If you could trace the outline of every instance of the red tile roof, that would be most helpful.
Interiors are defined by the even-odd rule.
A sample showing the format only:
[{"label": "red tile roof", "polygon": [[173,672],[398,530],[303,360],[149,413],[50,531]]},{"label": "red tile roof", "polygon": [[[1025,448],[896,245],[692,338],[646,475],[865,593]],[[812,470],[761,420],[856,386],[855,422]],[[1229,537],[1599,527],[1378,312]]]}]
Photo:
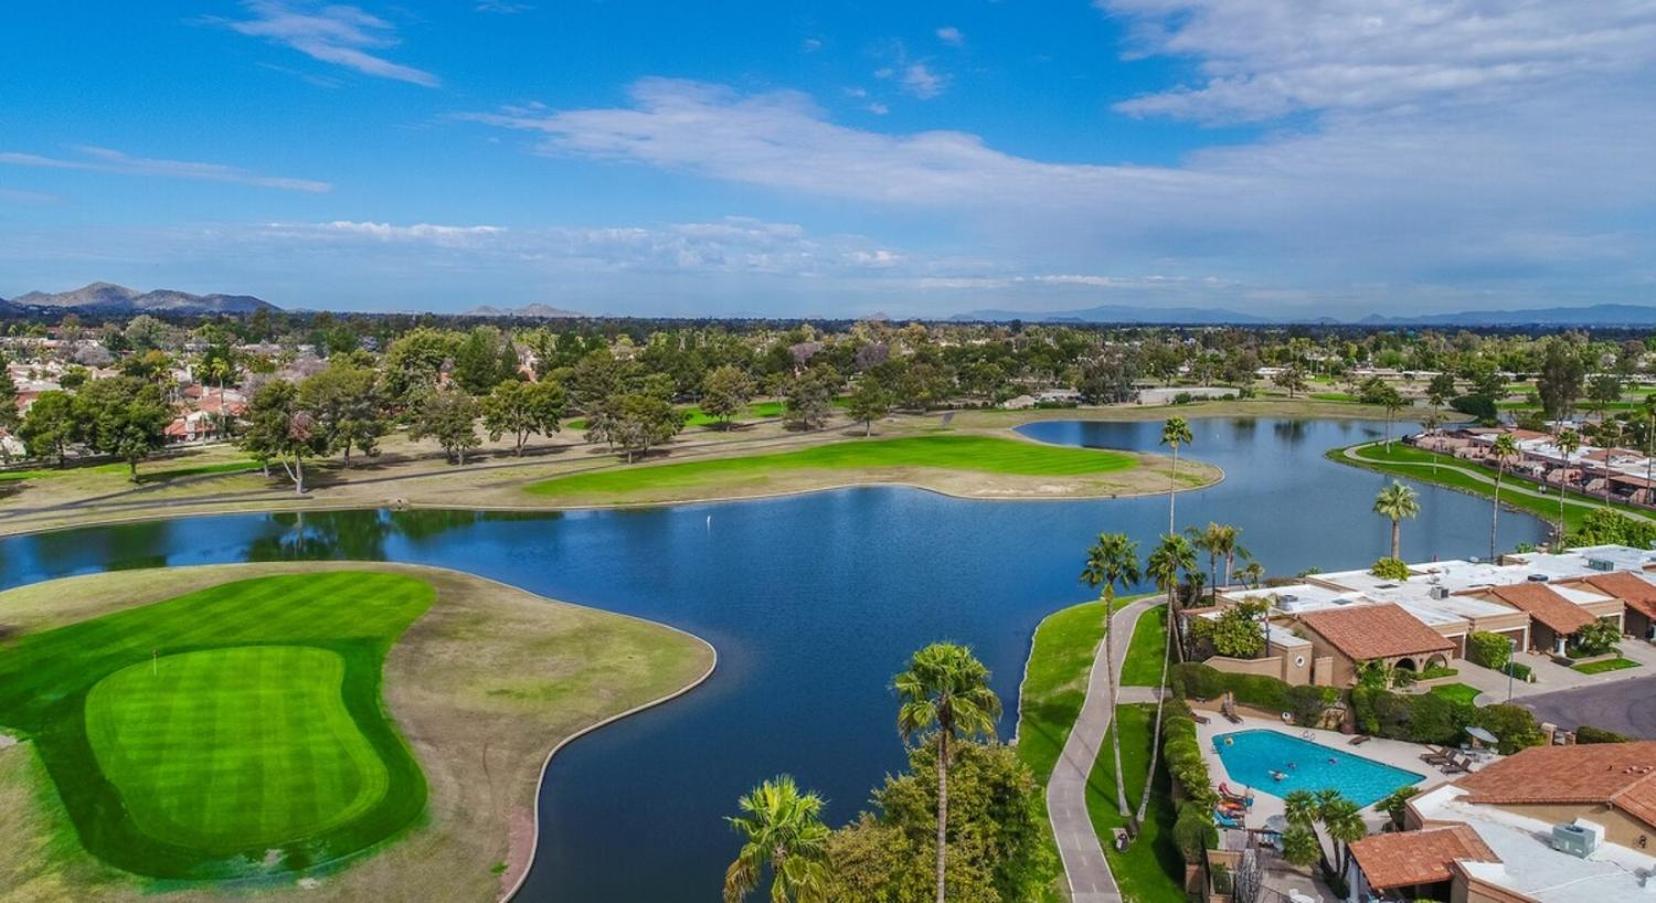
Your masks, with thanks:
[{"label": "red tile roof", "polygon": [[1451,879],[1451,863],[1457,860],[1501,862],[1470,826],[1455,825],[1447,827],[1416,831],[1373,835],[1351,843],[1349,849],[1373,889],[1381,890],[1439,883]]},{"label": "red tile roof", "polygon": [[1455,783],[1466,791],[1468,802],[1500,805],[1573,803],[1609,805],[1656,829],[1656,741],[1635,741],[1622,743],[1529,748],[1487,766]]},{"label": "red tile roof", "polygon": [[1490,592],[1502,601],[1529,614],[1534,619],[1559,634],[1568,635],[1591,623],[1597,618],[1544,584],[1538,583],[1523,583],[1490,588]]},{"label": "red tile roof", "polygon": [[1622,601],[1630,608],[1651,618],[1656,618],[1656,585],[1628,572],[1617,572],[1608,574],[1588,576],[1585,581],[1594,588],[1610,595]]},{"label": "red tile roof", "polygon": [[1453,642],[1436,632],[1395,604],[1358,605],[1310,612],[1300,615],[1300,622],[1354,661],[1419,655],[1453,650]]}]

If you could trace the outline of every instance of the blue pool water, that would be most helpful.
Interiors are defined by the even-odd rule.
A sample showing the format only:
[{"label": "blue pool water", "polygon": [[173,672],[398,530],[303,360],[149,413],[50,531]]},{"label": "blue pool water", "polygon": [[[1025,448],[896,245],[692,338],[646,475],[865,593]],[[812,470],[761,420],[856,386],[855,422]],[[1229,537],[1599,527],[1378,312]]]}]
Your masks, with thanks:
[{"label": "blue pool water", "polygon": [[[1318,791],[1333,788],[1361,806],[1368,806],[1399,788],[1422,780],[1424,775],[1409,771],[1272,730],[1256,729],[1218,735],[1214,739],[1216,749],[1228,773],[1232,791],[1242,792],[1239,784],[1282,798],[1294,790]],[[1285,775],[1280,781],[1273,778],[1272,771]]]}]

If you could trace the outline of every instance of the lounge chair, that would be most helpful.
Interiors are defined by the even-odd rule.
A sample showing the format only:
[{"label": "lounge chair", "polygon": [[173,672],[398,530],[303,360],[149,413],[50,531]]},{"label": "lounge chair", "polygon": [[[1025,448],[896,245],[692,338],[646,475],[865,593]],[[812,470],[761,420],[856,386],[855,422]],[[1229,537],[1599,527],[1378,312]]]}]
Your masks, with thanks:
[{"label": "lounge chair", "polygon": [[1215,810],[1213,814],[1216,823],[1219,827],[1235,829],[1243,828],[1244,824],[1242,820],[1231,817],[1219,810]]},{"label": "lounge chair", "polygon": [[1447,763],[1453,756],[1453,752],[1446,748],[1427,745],[1428,752],[1420,755],[1421,761],[1433,765],[1441,765]]},{"label": "lounge chair", "polygon": [[1348,745],[1355,746],[1359,746],[1369,741],[1373,738],[1368,735],[1358,735],[1353,737],[1348,741]]},{"label": "lounge chair", "polygon": [[1228,787],[1228,783],[1222,782],[1219,786],[1218,790],[1222,799],[1239,803],[1246,807],[1252,807],[1254,798],[1251,792],[1242,794],[1235,793]]},{"label": "lounge chair", "polygon": [[1470,759],[1451,754],[1446,762],[1442,764],[1440,771],[1444,774],[1467,773],[1471,771],[1470,767],[1471,763]]},{"label": "lounge chair", "polygon": [[1211,718],[1206,715],[1199,712],[1192,712],[1192,720],[1197,724],[1205,725],[1211,723]]}]

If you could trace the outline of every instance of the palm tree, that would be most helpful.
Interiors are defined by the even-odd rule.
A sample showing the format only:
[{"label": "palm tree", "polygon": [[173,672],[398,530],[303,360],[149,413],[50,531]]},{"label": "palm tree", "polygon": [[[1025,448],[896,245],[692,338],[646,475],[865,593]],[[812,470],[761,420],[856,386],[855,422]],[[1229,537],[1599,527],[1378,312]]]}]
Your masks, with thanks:
[{"label": "palm tree", "polygon": [[1497,538],[1496,537],[1500,499],[1501,482],[1507,462],[1518,455],[1518,450],[1511,433],[1503,433],[1494,440],[1492,447],[1492,455],[1496,460],[1497,473],[1494,489],[1490,539],[1490,560],[1494,561],[1496,557]]},{"label": "palm tree", "polygon": [[1389,518],[1391,522],[1391,558],[1400,559],[1400,523],[1403,518],[1412,518],[1418,515],[1420,508],[1418,497],[1414,489],[1394,481],[1378,493],[1373,504],[1373,511],[1377,514]]},{"label": "palm tree", "polygon": [[1356,803],[1342,796],[1322,802],[1320,815],[1325,830],[1337,847],[1338,852],[1337,875],[1346,875],[1350,856],[1350,844],[1367,836],[1368,830]]},{"label": "palm tree", "polygon": [[1164,536],[1147,561],[1146,572],[1168,596],[1168,605],[1165,612],[1167,636],[1164,643],[1164,658],[1157,687],[1157,701],[1150,760],[1135,817],[1135,823],[1142,823],[1146,816],[1159,755],[1163,713],[1166,694],[1167,673],[1172,650],[1176,643],[1176,637],[1174,596],[1177,590],[1179,573],[1195,565],[1195,550],[1183,535],[1169,534]]},{"label": "palm tree", "polygon": [[[1103,637],[1105,664],[1111,723],[1116,723],[1117,690],[1112,648],[1112,625],[1116,587],[1126,589],[1142,580],[1137,553],[1137,544],[1121,533],[1101,534],[1093,546],[1089,548],[1087,561],[1080,579],[1091,587],[1101,588],[1101,599],[1104,603],[1105,628]],[[1126,798],[1119,731],[1111,731],[1118,812],[1122,818],[1133,819]],[[1130,826],[1135,833],[1138,826],[1135,820]]]},{"label": "palm tree", "polygon": [[936,901],[942,903],[945,899],[947,824],[947,780],[951,740],[961,736],[993,735],[1001,712],[1000,699],[989,686],[990,671],[965,646],[950,643],[933,643],[913,654],[907,670],[896,676],[893,683],[901,701],[898,717],[898,730],[906,742],[918,733],[934,729],[937,746],[938,798],[937,806]]},{"label": "palm tree", "polygon": [[1161,444],[1171,446],[1173,457],[1169,495],[1169,533],[1176,532],[1175,517],[1175,501],[1177,486],[1177,474],[1180,446],[1193,443],[1193,435],[1189,426],[1183,417],[1172,417],[1164,422],[1160,440]]},{"label": "palm tree", "polygon": [[1407,404],[1396,388],[1388,385],[1382,399],[1382,404],[1386,412],[1385,449],[1388,455],[1391,449],[1391,442],[1392,424],[1396,414]]},{"label": "palm tree", "polygon": [[1557,534],[1559,546],[1564,544],[1566,531],[1565,518],[1566,475],[1571,463],[1571,458],[1582,447],[1582,439],[1577,429],[1565,428],[1554,438],[1554,443],[1564,457],[1564,463],[1557,488],[1559,503],[1559,516]]},{"label": "palm tree", "polygon": [[1221,525],[1218,538],[1220,551],[1225,560],[1225,585],[1231,585],[1233,577],[1235,563],[1238,556],[1249,558],[1249,551],[1239,543],[1239,539],[1242,529],[1234,525]]},{"label": "palm tree", "polygon": [[1209,560],[1210,586],[1214,595],[1215,603],[1218,585],[1218,561],[1222,553],[1221,548],[1224,541],[1221,535],[1223,528],[1215,522],[1210,522],[1205,528],[1187,527],[1185,533],[1194,549],[1207,553]]},{"label": "palm tree", "polygon": [[1264,564],[1250,557],[1241,571],[1245,581],[1254,589],[1259,589],[1263,579],[1265,571]]},{"label": "palm tree", "polygon": [[826,898],[824,886],[828,868],[827,843],[831,831],[819,818],[824,802],[816,793],[801,793],[792,777],[785,775],[765,781],[738,800],[742,815],[725,820],[746,839],[736,859],[728,866],[724,886],[724,901],[738,903],[758,887],[763,872],[768,865],[771,875],[771,900],[775,903],[815,903]]}]

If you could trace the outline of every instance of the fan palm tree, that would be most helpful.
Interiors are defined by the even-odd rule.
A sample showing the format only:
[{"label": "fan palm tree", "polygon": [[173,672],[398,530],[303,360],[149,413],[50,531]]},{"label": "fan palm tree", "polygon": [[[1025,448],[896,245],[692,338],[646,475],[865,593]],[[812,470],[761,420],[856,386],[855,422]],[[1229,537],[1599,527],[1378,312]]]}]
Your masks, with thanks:
[{"label": "fan palm tree", "polygon": [[[1136,544],[1123,533],[1101,534],[1088,552],[1087,561],[1080,579],[1091,587],[1100,590],[1104,608],[1105,629],[1103,637],[1105,664],[1111,723],[1115,723],[1117,700],[1116,676],[1112,650],[1112,631],[1114,603],[1117,586],[1125,590],[1142,580]],[[1118,812],[1122,818],[1133,819],[1126,797],[1119,731],[1111,731]],[[1136,822],[1130,826],[1137,831]]]},{"label": "fan palm tree", "polygon": [[824,803],[816,793],[802,793],[791,776],[784,775],[763,782],[737,801],[743,815],[725,819],[745,839],[739,854],[727,869],[723,897],[726,903],[738,903],[759,886],[764,870],[770,868],[772,903],[815,903],[826,898],[824,886],[828,867],[827,844],[830,832],[819,816]]},{"label": "fan palm tree", "polygon": [[1151,749],[1151,756],[1134,822],[1142,823],[1146,816],[1159,755],[1162,724],[1167,682],[1167,673],[1173,647],[1177,645],[1176,614],[1173,598],[1177,590],[1179,573],[1195,565],[1195,551],[1188,540],[1177,534],[1164,535],[1157,548],[1148,557],[1146,572],[1169,597],[1165,615],[1167,635],[1164,644],[1164,658],[1157,686],[1157,701]]},{"label": "fan palm tree", "polygon": [[1557,488],[1559,504],[1559,513],[1557,533],[1558,544],[1562,547],[1566,533],[1565,514],[1566,492],[1566,480],[1565,475],[1570,467],[1572,458],[1582,445],[1582,439],[1577,429],[1565,428],[1554,438],[1554,443],[1564,457],[1564,463]]},{"label": "fan palm tree", "polygon": [[1385,450],[1390,455],[1392,441],[1392,425],[1396,415],[1407,403],[1402,397],[1396,388],[1388,385],[1385,389],[1381,403],[1386,412]]},{"label": "fan palm tree", "polygon": [[1221,556],[1221,548],[1224,541],[1222,535],[1223,527],[1215,522],[1210,522],[1205,528],[1190,527],[1186,528],[1185,535],[1192,547],[1205,553],[1209,560],[1209,585],[1213,590],[1215,601],[1218,585],[1218,561]]},{"label": "fan palm tree", "polygon": [[1264,577],[1265,569],[1262,563],[1249,557],[1241,572],[1245,581],[1254,589],[1258,590]]},{"label": "fan palm tree", "polygon": [[1175,517],[1175,502],[1177,486],[1177,476],[1180,446],[1193,443],[1193,435],[1187,421],[1181,417],[1172,417],[1165,421],[1161,434],[1160,443],[1171,447],[1173,456],[1169,497],[1169,533],[1176,532]]},{"label": "fan palm tree", "polygon": [[1497,472],[1494,488],[1490,540],[1490,560],[1494,561],[1496,557],[1498,516],[1500,503],[1500,491],[1502,479],[1507,462],[1519,454],[1515,441],[1510,433],[1503,433],[1494,440],[1492,447],[1492,455],[1496,463]]},{"label": "fan palm tree", "polygon": [[906,742],[919,733],[930,730],[936,737],[938,782],[936,857],[936,900],[941,903],[945,900],[947,825],[947,780],[951,740],[962,736],[993,735],[1001,712],[1001,701],[989,685],[990,671],[964,646],[951,643],[933,643],[913,654],[908,668],[893,680],[901,703],[898,716],[898,730]]},{"label": "fan palm tree", "polygon": [[1389,518],[1391,523],[1391,558],[1401,559],[1400,544],[1400,523],[1403,518],[1412,518],[1418,515],[1420,508],[1418,497],[1413,489],[1397,481],[1393,481],[1378,493],[1373,504],[1373,511],[1377,514]]},{"label": "fan palm tree", "polygon": [[1248,549],[1240,544],[1239,540],[1242,529],[1234,525],[1225,524],[1220,526],[1219,543],[1220,551],[1225,560],[1225,585],[1230,585],[1233,579],[1235,562],[1238,557],[1246,558],[1250,557]]},{"label": "fan palm tree", "polygon": [[1337,846],[1337,875],[1346,875],[1350,854],[1350,844],[1367,836],[1368,830],[1356,803],[1342,796],[1323,802],[1320,808],[1320,818],[1329,837]]}]

